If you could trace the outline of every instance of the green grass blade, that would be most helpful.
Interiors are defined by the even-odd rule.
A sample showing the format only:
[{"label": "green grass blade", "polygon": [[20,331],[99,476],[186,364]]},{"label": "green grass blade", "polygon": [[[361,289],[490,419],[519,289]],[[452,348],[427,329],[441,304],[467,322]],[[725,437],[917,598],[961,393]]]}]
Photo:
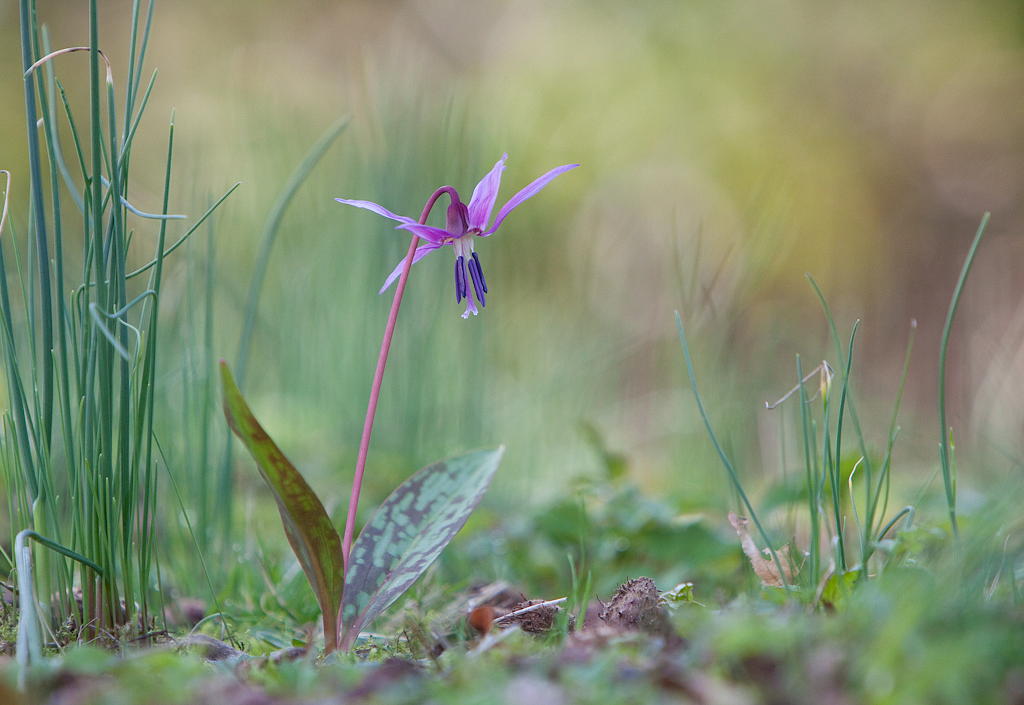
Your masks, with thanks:
[{"label": "green grass blade", "polygon": [[945,321],[940,346],[938,381],[938,410],[940,426],[940,459],[949,516],[954,536],[959,534],[958,524],[956,516],[956,497],[949,436],[951,431],[947,424],[946,395],[946,368],[949,340],[955,316],[963,289],[990,218],[990,213],[986,212],[982,218],[965,260],[955,287]]},{"label": "green grass blade", "polygon": [[698,389],[695,371],[687,340],[681,315],[676,311],[675,316],[678,333],[692,390],[702,419],[709,437],[726,470],[730,480],[756,527],[762,539],[770,552],[772,560],[778,570],[781,580],[785,583],[787,574],[777,555],[772,543],[744,489],[734,466],[723,449],[711,424]]},{"label": "green grass blade", "polygon": [[[180,237],[161,254],[165,258],[185,243],[188,239],[241,184],[241,182],[237,182],[232,186],[204,212],[202,216]],[[133,278],[147,271],[156,266],[158,262],[158,258],[156,257],[146,264],[124,275],[125,279]]]},{"label": "green grass blade", "polygon": [[[274,244],[285,212],[298,190],[318,163],[349,124],[350,117],[344,116],[330,126],[311,148],[290,178],[271,209],[264,226],[246,300],[236,362],[238,384],[243,388],[247,374],[248,363],[262,289]],[[225,537],[230,525],[233,509],[230,492],[231,479],[232,445],[227,437],[220,467],[218,492],[225,503],[221,513],[222,518],[221,531]]]},{"label": "green grass blade", "polygon": [[[874,470],[870,455],[868,451],[866,439],[862,429],[852,393],[851,392],[847,401],[849,417],[857,437],[859,449],[863,458],[864,477],[866,485],[870,488],[874,483]],[[842,344],[831,309],[821,289],[812,276],[808,274],[806,276],[817,297],[825,315],[836,352],[837,367],[844,370],[847,366]]]},{"label": "green grass blade", "polygon": [[[41,433],[43,442],[48,446],[50,442],[53,418],[53,400],[54,394],[53,363],[51,352],[54,348],[52,288],[49,265],[50,260],[43,198],[44,194],[38,133],[38,118],[36,100],[37,77],[34,72],[24,78],[24,87],[28,141],[32,221],[34,229],[39,281],[41,341],[41,379],[39,379],[42,395]],[[20,10],[23,73],[34,64],[32,27],[34,23],[34,6],[29,0],[21,0]]]},{"label": "green grass blade", "polygon": [[350,118],[346,115],[334,123],[313,146],[292,175],[269,213],[261,238],[259,251],[256,259],[247,297],[242,330],[240,337],[236,366],[239,385],[244,386],[251,343],[259,301],[270,257],[284,213],[300,187],[317,164],[337,138],[349,124]]},{"label": "green grass blade", "polygon": [[[912,320],[893,409],[888,427],[886,453],[879,472],[877,488],[872,492],[872,488],[867,487],[869,504],[865,521],[865,532],[868,536],[875,531],[875,516],[879,516],[878,523],[883,521],[887,509],[891,480],[891,467],[895,443],[899,430],[897,423],[900,408],[909,371],[912,350],[917,328],[917,320]],[[866,549],[867,553],[863,559],[865,566],[874,549],[874,543],[869,541]],[[880,500],[882,509],[878,509]]]},{"label": "green grass blade", "polygon": [[810,538],[809,567],[806,573],[809,577],[807,584],[812,590],[817,580],[818,566],[820,559],[820,513],[818,472],[815,464],[817,456],[813,448],[814,432],[808,408],[809,404],[804,386],[804,378],[801,359],[797,354],[796,366],[798,397],[800,405],[801,433],[803,442],[808,500],[808,514]]},{"label": "green grass blade", "polygon": [[834,459],[835,466],[832,478],[836,532],[837,532],[840,567],[844,573],[847,569],[847,563],[843,525],[840,507],[840,495],[842,487],[841,479],[842,443],[842,434],[844,415],[846,410],[849,390],[849,385],[856,335],[860,325],[860,320],[856,320],[853,326],[850,338],[837,419]]}]

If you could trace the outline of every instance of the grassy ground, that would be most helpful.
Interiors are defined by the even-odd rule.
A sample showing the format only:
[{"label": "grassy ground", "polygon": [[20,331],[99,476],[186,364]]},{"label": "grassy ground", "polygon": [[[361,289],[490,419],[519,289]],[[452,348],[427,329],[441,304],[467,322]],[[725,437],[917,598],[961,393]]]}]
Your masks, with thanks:
[{"label": "grassy ground", "polygon": [[[462,537],[447,558],[384,623],[376,625],[382,635],[361,641],[355,655],[315,660],[315,651],[305,655],[279,652],[304,642],[306,596],[288,594],[287,584],[258,610],[231,605],[231,640],[244,654],[225,644],[218,654],[204,641],[187,648],[166,643],[144,648],[124,643],[116,653],[94,647],[74,647],[54,657],[36,676],[35,702],[118,703],[375,702],[514,703],[532,701],[551,703],[681,702],[720,703],[1012,703],[1024,698],[1024,622],[1019,581],[1012,567],[1021,550],[1014,495],[964,519],[958,544],[942,527],[924,525],[896,533],[885,549],[889,555],[884,571],[850,589],[820,599],[757,585],[732,533],[718,516],[679,521],[669,504],[640,496],[625,484],[614,497],[593,498],[574,507],[546,507],[517,532],[500,522]],[[466,624],[466,614],[479,592],[455,590],[460,583],[494,572],[459,565],[461,560],[483,562],[483,545],[506,544],[498,560],[531,597],[561,597],[573,582],[564,578],[568,565],[549,567],[564,576],[553,580],[542,557],[565,546],[565,531],[551,517],[574,513],[591,527],[577,544],[591,556],[576,565],[594,584],[570,595],[570,612],[596,596],[611,600],[609,586],[642,570],[661,576],[663,590],[674,580],[693,579],[692,599],[670,602],[671,634],[601,629],[592,622],[601,605],[589,604],[587,625],[571,631],[557,621],[548,633],[499,632],[496,627],[486,639]],[[220,626],[209,621],[193,633],[229,638]],[[625,530],[620,512],[644,519]],[[9,684],[13,684],[13,664],[3,668]],[[537,592],[537,586],[561,588],[563,592]]]}]

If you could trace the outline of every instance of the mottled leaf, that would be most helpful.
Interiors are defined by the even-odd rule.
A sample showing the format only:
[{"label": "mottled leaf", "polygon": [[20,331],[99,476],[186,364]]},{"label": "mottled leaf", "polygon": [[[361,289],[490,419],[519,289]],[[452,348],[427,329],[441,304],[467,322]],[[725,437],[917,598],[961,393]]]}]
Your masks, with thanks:
[{"label": "mottled leaf", "polygon": [[498,467],[504,448],[473,452],[425,467],[404,482],[383,502],[363,529],[352,548],[346,577],[342,611],[343,634],[341,648],[348,648],[363,627],[390,605],[416,581],[461,528],[482,497]]},{"label": "mottled leaf", "polygon": [[331,652],[337,645],[337,618],[344,583],[342,554],[340,537],[319,499],[298,471],[259,424],[236,385],[227,364],[221,360],[220,365],[224,399],[223,406],[229,426],[243,442],[256,462],[262,476],[273,492],[288,540],[311,586],[322,611],[326,649]]}]

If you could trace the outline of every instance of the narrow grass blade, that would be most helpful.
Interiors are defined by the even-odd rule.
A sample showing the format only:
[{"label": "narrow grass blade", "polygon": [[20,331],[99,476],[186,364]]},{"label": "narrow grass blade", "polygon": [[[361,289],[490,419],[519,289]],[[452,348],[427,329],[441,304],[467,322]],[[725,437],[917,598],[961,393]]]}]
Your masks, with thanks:
[{"label": "narrow grass blade", "polygon": [[[41,164],[36,96],[37,85],[35,75],[27,75],[24,82],[27,134],[28,140],[31,210],[38,266],[40,305],[41,352],[42,438],[45,447],[49,449],[53,418],[54,381],[53,363],[50,351],[54,349],[52,288],[48,239],[43,197],[44,193]],[[34,7],[26,0],[20,2],[20,17],[23,70],[27,71],[33,63],[32,38],[32,29],[34,22]]]},{"label": "narrow grass blade", "polygon": [[[185,242],[209,217],[241,184],[241,182],[237,182],[224,193],[218,200],[214,202],[192,226],[180,237],[173,244],[163,251],[162,257],[165,258]],[[146,272],[157,264],[159,258],[154,258],[144,265],[126,274],[123,278],[128,279]]]},{"label": "narrow grass blade", "polygon": [[265,431],[252,413],[237,387],[227,364],[221,360],[220,366],[224,400],[224,412],[231,429],[243,442],[256,462],[261,474],[274,493],[287,537],[310,583],[323,613],[326,649],[331,652],[337,645],[337,617],[343,589],[343,570],[340,538],[321,502],[305,480]]},{"label": "narrow grass blade", "polygon": [[477,451],[426,466],[404,482],[380,505],[353,545],[346,581],[341,617],[344,624],[341,649],[349,648],[362,628],[403,594],[434,561],[463,525],[481,499],[497,469],[504,451],[504,447],[493,450]]},{"label": "narrow grass blade", "polygon": [[256,260],[247,298],[243,323],[243,330],[240,337],[237,364],[239,383],[244,387],[250,350],[260,295],[274,244],[285,212],[295,195],[310,173],[350,122],[350,117],[346,116],[336,120],[312,147],[290,178],[270,211],[261,236],[260,248]]},{"label": "narrow grass blade", "polygon": [[691,386],[699,411],[710,439],[726,470],[730,480],[768,549],[772,559],[781,577],[786,575],[784,568],[744,489],[734,466],[722,447],[712,427],[697,386],[697,381],[693,363],[689,348],[681,316],[677,310],[675,314],[678,333]]},{"label": "narrow grass blade", "polygon": [[938,382],[938,408],[940,424],[940,459],[949,516],[954,535],[958,535],[958,524],[956,516],[956,497],[946,410],[946,366],[949,340],[954,319],[965,283],[990,218],[990,213],[986,212],[983,216],[965,260],[950,303],[942,335],[940,347]]}]

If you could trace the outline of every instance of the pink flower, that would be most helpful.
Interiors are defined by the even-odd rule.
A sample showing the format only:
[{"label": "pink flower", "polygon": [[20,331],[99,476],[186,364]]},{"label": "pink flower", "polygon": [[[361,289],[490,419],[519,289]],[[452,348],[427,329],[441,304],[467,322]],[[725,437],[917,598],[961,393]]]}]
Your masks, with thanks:
[{"label": "pink flower", "polygon": [[[446,186],[451,202],[447,210],[446,227],[442,229],[418,223],[414,219],[398,215],[373,202],[338,198],[337,202],[366,209],[400,223],[397,228],[411,231],[426,242],[415,250],[414,263],[433,251],[449,245],[453,248],[455,257],[454,275],[457,303],[465,298],[467,303],[462,318],[478,314],[475,298],[485,307],[488,288],[474,244],[476,237],[486,237],[494,233],[512,210],[536,194],[557,176],[578,166],[574,164],[561,166],[549,171],[521,190],[500,208],[493,222],[488,226],[500,185],[501,175],[505,168],[506,154],[497,162],[489,173],[476,185],[468,206],[462,203],[456,190]],[[401,273],[404,261],[398,264],[385,281],[380,291],[385,291]]]}]

